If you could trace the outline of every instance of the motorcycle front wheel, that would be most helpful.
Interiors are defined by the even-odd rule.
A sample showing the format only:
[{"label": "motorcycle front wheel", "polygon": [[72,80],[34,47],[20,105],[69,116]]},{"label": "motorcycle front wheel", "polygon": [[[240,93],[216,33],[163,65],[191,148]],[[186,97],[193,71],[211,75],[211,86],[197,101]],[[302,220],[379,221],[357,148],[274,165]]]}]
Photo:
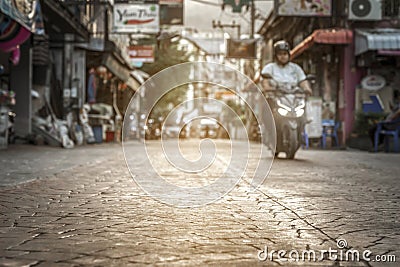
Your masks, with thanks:
[{"label": "motorcycle front wheel", "polygon": [[286,144],[286,158],[289,159],[294,159],[296,153],[298,148],[298,137],[297,132],[296,130],[287,128],[285,131],[285,135],[284,139]]}]

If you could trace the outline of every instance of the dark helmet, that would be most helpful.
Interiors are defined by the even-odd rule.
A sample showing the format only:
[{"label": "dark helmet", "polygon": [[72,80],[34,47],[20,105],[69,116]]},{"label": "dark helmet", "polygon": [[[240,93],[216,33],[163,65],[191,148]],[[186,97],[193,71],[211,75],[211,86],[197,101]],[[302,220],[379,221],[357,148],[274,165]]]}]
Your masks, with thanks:
[{"label": "dark helmet", "polygon": [[280,51],[285,51],[290,54],[290,47],[289,43],[283,40],[279,41],[277,41],[274,45],[274,53],[276,57],[277,52]]}]

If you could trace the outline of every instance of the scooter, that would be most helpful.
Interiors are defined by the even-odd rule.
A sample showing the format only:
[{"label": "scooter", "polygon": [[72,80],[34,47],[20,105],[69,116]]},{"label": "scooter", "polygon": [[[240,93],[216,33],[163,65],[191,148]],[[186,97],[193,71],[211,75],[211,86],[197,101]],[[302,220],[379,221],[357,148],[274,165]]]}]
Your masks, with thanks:
[{"label": "scooter", "polygon": [[159,117],[155,118],[149,118],[145,126],[145,139],[148,140],[156,140],[161,138],[161,128],[163,119],[162,117]]},{"label": "scooter", "polygon": [[306,95],[303,89],[296,85],[285,83],[277,83],[276,89],[272,91],[268,91],[266,96],[272,112],[275,121],[277,141],[275,151],[273,145],[274,144],[273,140],[265,140],[266,144],[273,152],[276,158],[280,152],[284,152],[287,159],[294,159],[295,155],[301,144],[303,139],[302,137],[306,121],[305,111],[306,101]]}]

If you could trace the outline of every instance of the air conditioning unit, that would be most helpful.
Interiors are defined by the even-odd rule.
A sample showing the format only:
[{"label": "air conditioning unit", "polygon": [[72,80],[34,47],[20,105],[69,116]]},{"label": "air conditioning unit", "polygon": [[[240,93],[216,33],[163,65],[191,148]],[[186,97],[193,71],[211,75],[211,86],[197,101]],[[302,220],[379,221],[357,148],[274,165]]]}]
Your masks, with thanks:
[{"label": "air conditioning unit", "polygon": [[382,18],[382,11],[381,0],[350,0],[349,3],[349,17],[348,15],[349,20],[381,20]]}]

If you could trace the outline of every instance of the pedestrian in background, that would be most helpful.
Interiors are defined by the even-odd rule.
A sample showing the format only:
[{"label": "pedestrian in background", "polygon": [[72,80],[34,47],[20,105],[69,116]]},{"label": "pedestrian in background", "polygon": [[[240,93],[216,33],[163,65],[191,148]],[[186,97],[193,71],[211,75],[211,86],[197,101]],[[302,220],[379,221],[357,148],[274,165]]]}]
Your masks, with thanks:
[{"label": "pedestrian in background", "polygon": [[[399,91],[395,91],[394,94],[395,101],[393,107],[391,104],[391,111],[387,117],[385,118],[384,122],[394,122],[398,121],[400,125],[400,95]],[[375,133],[377,129],[377,124],[375,124],[370,128],[369,132],[369,136],[372,144],[372,149],[369,151],[373,152],[374,151]],[[384,140],[384,135],[380,134],[379,136],[378,145],[382,145]],[[383,125],[382,128],[384,130],[392,130],[391,127],[396,127],[397,125],[390,126],[392,125],[387,126]]]},{"label": "pedestrian in background", "polygon": [[88,102],[89,104],[93,104],[96,103],[97,85],[97,81],[96,72],[95,68],[91,68],[89,71],[89,75],[87,89],[87,96]]}]

